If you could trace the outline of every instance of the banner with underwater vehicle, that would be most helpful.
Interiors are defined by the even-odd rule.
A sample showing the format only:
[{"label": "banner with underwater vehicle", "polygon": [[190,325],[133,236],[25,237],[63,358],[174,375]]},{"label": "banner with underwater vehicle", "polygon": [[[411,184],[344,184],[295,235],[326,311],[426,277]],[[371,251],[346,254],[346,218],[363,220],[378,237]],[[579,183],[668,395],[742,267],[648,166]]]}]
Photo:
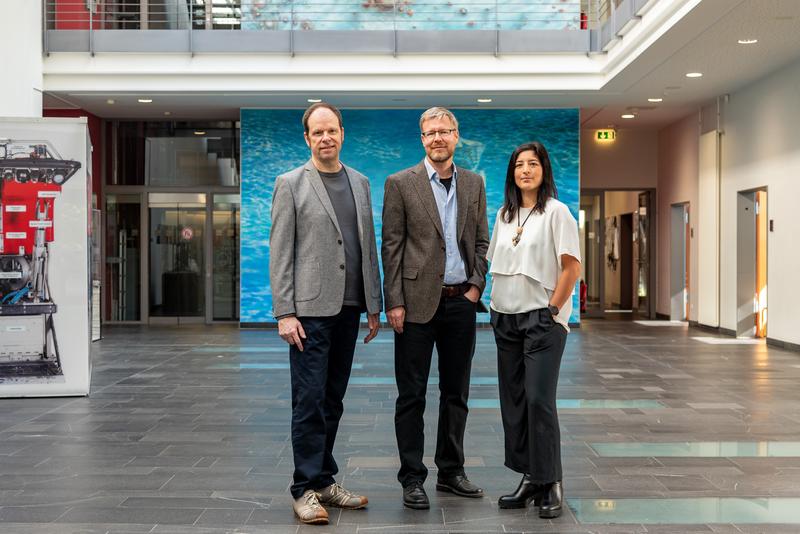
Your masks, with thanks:
[{"label": "banner with underwater vehicle", "polygon": [[0,396],[88,395],[90,376],[90,324],[89,241],[90,223],[87,128],[85,119],[0,119]]}]

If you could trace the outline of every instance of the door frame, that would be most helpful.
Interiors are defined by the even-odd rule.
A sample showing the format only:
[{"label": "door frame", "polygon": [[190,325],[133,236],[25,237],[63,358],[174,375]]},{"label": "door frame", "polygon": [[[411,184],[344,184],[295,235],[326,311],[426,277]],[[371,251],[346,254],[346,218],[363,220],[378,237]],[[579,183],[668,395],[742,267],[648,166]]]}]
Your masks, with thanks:
[{"label": "door frame", "polygon": [[[176,186],[164,187],[117,185],[105,185],[102,194],[102,255],[106,259],[106,196],[116,194],[139,195],[140,203],[140,217],[141,225],[139,239],[140,251],[140,319],[136,321],[114,321],[102,320],[100,324],[149,324],[162,325],[239,323],[235,320],[213,320],[213,199],[215,194],[241,194],[240,186]],[[150,281],[149,265],[150,255],[149,246],[150,238],[149,193],[189,193],[206,195],[206,216],[204,232],[204,260],[206,264],[204,274],[204,289],[206,293],[204,315],[199,317],[151,317],[149,311],[149,287]],[[102,286],[107,287],[105,277],[106,268],[104,260]],[[101,300],[106,298],[105,292],[101,292]],[[101,309],[105,303],[101,302]]]},{"label": "door frame", "polygon": [[656,191],[656,187],[610,187],[608,188],[580,188],[579,197],[585,194],[590,195],[599,194],[601,202],[600,225],[599,231],[601,236],[600,243],[599,263],[600,295],[600,314],[584,316],[588,318],[605,316],[604,310],[606,309],[605,294],[605,278],[603,268],[603,259],[606,255],[605,246],[605,192],[631,192],[636,191],[650,195],[649,211],[650,222],[648,230],[648,247],[650,266],[648,277],[648,306],[645,315],[647,319],[656,319],[655,295],[657,267],[657,223],[658,219]]},{"label": "door frame", "polygon": [[[769,268],[768,256],[769,252],[769,195],[767,186],[761,186],[742,190],[736,192],[736,241],[737,245],[736,260],[736,319],[735,336],[740,337],[758,337],[757,323],[754,319],[754,325],[745,329],[740,326],[741,320],[739,316],[743,300],[740,294],[740,279],[742,275],[739,264],[742,260],[742,244],[741,225],[739,207],[740,197],[752,196],[753,204],[759,211],[754,211],[752,224],[753,240],[753,273],[754,283],[750,293],[756,294],[758,287],[758,268],[759,252],[757,246],[759,239],[757,217],[761,207],[758,201],[758,193],[763,191],[767,196],[765,217],[766,221],[765,235],[765,266],[766,288],[769,282],[768,276]],[[754,318],[759,311],[755,309],[753,314]],[[767,297],[767,310],[769,305],[769,301]]]},{"label": "door frame", "polygon": [[[670,271],[669,286],[670,308],[670,321],[689,321],[689,317],[691,293],[690,289],[691,285],[691,260],[690,256],[691,242],[691,205],[689,201],[670,203],[670,215],[669,219],[670,229]],[[682,260],[682,280],[683,302],[679,319],[674,312],[677,309],[672,301],[675,295],[673,292],[674,288],[675,273],[672,268],[677,265],[675,261],[676,245],[675,241],[677,225],[675,223],[675,215],[679,210],[681,214],[681,229],[679,233],[682,238],[681,256]]]}]

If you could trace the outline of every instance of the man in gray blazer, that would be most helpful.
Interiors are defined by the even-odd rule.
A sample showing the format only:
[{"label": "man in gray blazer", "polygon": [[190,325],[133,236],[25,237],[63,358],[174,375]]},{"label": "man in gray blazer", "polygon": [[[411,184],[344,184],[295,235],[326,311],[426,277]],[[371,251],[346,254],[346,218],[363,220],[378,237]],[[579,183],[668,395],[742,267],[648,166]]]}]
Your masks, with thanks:
[{"label": "man in gray blazer", "polygon": [[367,498],[349,491],[334,481],[338,468],[332,453],[352,364],[361,313],[367,311],[369,331],[363,342],[368,343],[378,332],[382,299],[369,183],[366,177],[340,162],[339,155],[344,136],[341,113],[328,103],[317,103],[308,108],[303,116],[304,136],[312,157],[305,165],[277,177],[272,202],[272,228],[270,236],[270,280],[273,293],[273,306],[280,336],[289,344],[292,398],[292,444],[295,469],[291,488],[295,514],[303,523],[328,524],[328,514],[324,506],[356,509],[366,507]]},{"label": "man in gray blazer", "polygon": [[471,363],[474,351],[476,309],[483,306],[479,299],[484,288],[488,262],[486,257],[489,241],[484,183],[481,176],[453,164],[453,157],[458,138],[458,122],[451,112],[443,108],[430,108],[420,118],[421,140],[427,156],[419,164],[388,177],[385,185],[382,251],[387,319],[395,331],[395,366],[398,395],[396,403],[395,427],[401,463],[398,478],[403,487],[403,504],[416,509],[430,508],[423,485],[428,473],[423,461],[425,396],[434,343],[437,347],[440,398],[435,461],[438,468],[437,489],[466,497],[483,497],[483,491],[468,480],[464,471],[463,440],[466,422]]}]

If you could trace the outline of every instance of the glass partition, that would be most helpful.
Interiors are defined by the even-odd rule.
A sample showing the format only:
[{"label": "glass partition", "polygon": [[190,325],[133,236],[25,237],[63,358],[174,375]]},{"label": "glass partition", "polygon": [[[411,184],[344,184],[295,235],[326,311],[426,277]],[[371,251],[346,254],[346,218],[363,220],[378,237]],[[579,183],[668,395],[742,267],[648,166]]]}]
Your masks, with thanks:
[{"label": "glass partition", "polygon": [[111,321],[137,321],[141,319],[140,300],[141,274],[140,270],[141,252],[141,196],[137,194],[110,194],[106,196],[105,270],[106,298],[103,317]]},{"label": "glass partition", "polygon": [[239,320],[239,245],[240,223],[240,194],[215,194],[212,215],[213,232],[212,237],[212,262],[213,320]]}]

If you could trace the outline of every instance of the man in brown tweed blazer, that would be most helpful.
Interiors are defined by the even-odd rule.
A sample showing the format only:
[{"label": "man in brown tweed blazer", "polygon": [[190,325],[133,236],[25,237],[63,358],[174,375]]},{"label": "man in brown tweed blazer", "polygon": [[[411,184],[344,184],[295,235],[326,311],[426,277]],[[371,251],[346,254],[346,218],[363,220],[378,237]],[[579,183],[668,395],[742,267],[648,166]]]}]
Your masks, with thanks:
[{"label": "man in brown tweed blazer", "polygon": [[437,489],[466,497],[483,497],[483,490],[470,482],[464,472],[463,440],[466,422],[471,365],[475,344],[475,320],[487,270],[488,231],[485,188],[481,176],[455,165],[452,158],[459,136],[456,117],[445,108],[430,108],[420,118],[421,140],[427,156],[421,163],[387,177],[383,213],[382,254],[387,319],[395,331],[395,367],[398,395],[396,403],[395,426],[401,464],[398,479],[403,487],[403,504],[409,508],[428,509],[429,501],[423,486],[428,472],[423,462],[425,397],[434,344],[438,354],[440,402],[435,461],[438,468]]}]

